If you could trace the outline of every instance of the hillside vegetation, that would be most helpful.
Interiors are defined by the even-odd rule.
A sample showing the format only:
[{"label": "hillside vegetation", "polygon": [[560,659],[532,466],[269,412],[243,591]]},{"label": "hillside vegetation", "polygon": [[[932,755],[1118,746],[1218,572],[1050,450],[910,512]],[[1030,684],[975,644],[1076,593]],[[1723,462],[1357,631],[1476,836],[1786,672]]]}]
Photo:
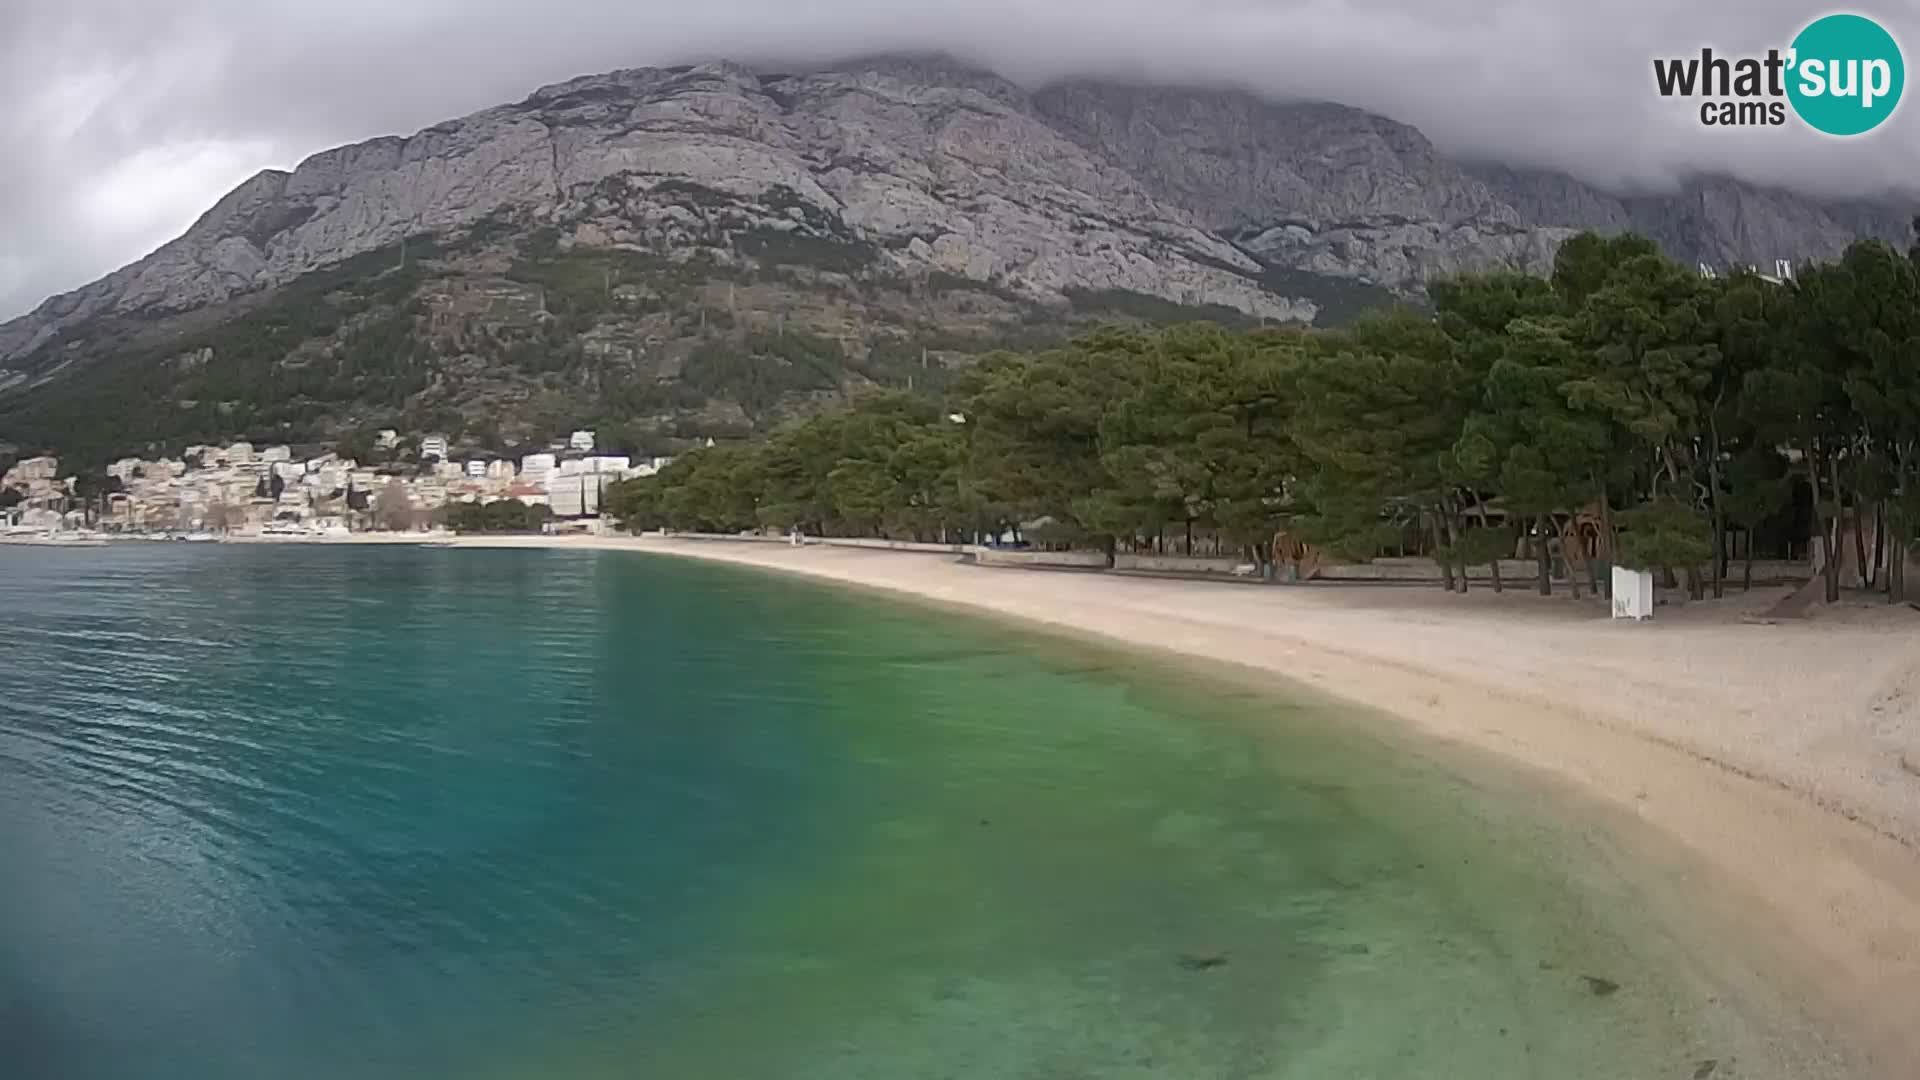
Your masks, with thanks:
[{"label": "hillside vegetation", "polygon": [[113,344],[78,377],[58,379],[0,398],[0,440],[95,466],[121,454],[177,453],[186,445],[246,439],[266,443],[325,443],[371,428],[447,432],[461,446],[496,452],[537,445],[580,427],[600,429],[611,446],[643,451],[752,434],[870,387],[937,393],[977,357],[1000,349],[1040,347],[1100,323],[1163,325],[1203,319],[1244,328],[1260,321],[1221,305],[1186,305],[1122,290],[1071,294],[1069,303],[1049,305],[949,274],[916,279],[850,264],[846,245],[744,244],[738,252],[697,249],[683,257],[564,244],[553,229],[520,230],[495,226],[441,241],[425,236],[384,248],[192,319],[165,320]]}]

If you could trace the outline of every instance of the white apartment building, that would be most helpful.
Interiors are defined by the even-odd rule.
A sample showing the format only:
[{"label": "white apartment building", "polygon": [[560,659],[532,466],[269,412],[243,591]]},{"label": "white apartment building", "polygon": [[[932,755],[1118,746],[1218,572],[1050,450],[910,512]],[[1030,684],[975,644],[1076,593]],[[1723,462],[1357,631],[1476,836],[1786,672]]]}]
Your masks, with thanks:
[{"label": "white apartment building", "polygon": [[488,463],[481,459],[471,459],[465,463],[465,474],[468,478],[479,479],[487,477],[488,473]]},{"label": "white apartment building", "polygon": [[550,507],[555,517],[596,517],[600,514],[605,488],[617,479],[613,474],[599,474],[580,471],[551,477],[547,485]]},{"label": "white apartment building", "polygon": [[557,456],[549,452],[525,455],[520,461],[520,479],[529,485],[542,486],[554,472],[557,466]]},{"label": "white apartment building", "polygon": [[58,476],[58,458],[48,456],[25,459],[18,462],[5,474],[4,482],[6,486],[24,488],[36,482],[50,482]]},{"label": "white apartment building", "polygon": [[571,450],[582,453],[590,453],[596,448],[596,435],[594,431],[588,430],[576,430],[571,435],[568,445]]},{"label": "white apartment building", "polygon": [[419,453],[422,459],[431,457],[440,459],[444,461],[447,456],[449,448],[446,436],[442,435],[429,435],[421,440],[419,447]]}]

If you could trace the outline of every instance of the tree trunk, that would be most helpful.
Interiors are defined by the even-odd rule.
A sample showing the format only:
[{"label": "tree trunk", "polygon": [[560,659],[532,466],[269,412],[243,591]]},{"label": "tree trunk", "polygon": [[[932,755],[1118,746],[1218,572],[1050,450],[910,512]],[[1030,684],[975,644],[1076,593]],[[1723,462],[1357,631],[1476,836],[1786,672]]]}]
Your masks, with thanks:
[{"label": "tree trunk", "polygon": [[[1874,548],[1872,555],[1875,583],[1887,589],[1890,597],[1891,582],[1890,561],[1887,557],[1886,535],[1887,527],[1886,503],[1884,499],[1876,503]],[[1883,576],[1881,572],[1884,563],[1888,572]]]},{"label": "tree trunk", "polygon": [[1547,597],[1552,596],[1550,550],[1546,534],[1550,526],[1547,515],[1540,515],[1534,547],[1537,567],[1537,584],[1539,595]]},{"label": "tree trunk", "polygon": [[[1611,515],[1610,498],[1605,486],[1602,482],[1599,486],[1599,501],[1601,516],[1602,532],[1597,549],[1603,547],[1609,571],[1606,575],[1597,575],[1589,561],[1590,573],[1596,574],[1592,581],[1596,595],[1603,595],[1612,600],[1611,566],[1615,560],[1616,539]],[[1603,552],[1596,550],[1596,558]]]},{"label": "tree trunk", "polygon": [[[1920,545],[1910,543],[1915,524],[1902,510],[1896,510],[1893,526],[1897,531],[1891,546],[1891,595],[1894,602],[1904,602],[1906,598],[1906,566],[1910,553],[1920,549]],[[1902,457],[1899,469],[1899,489],[1905,496],[1912,496],[1916,490],[1914,486],[1920,479],[1913,475],[1910,466],[1916,447],[1909,444]],[[1901,505],[1912,505],[1908,502]]]},{"label": "tree trunk", "polygon": [[1470,592],[1467,567],[1464,554],[1460,549],[1460,531],[1455,511],[1450,501],[1443,503],[1442,512],[1446,527],[1446,534],[1453,550],[1449,557],[1449,561],[1458,559],[1459,577],[1459,592],[1464,595]]},{"label": "tree trunk", "polygon": [[1709,569],[1714,600],[1724,599],[1725,591],[1724,585],[1727,572],[1727,528],[1719,492],[1719,470],[1717,452],[1709,468],[1711,490],[1710,494],[1712,519],[1713,551]]},{"label": "tree trunk", "polygon": [[[1591,574],[1584,551],[1579,550],[1579,532],[1576,519],[1570,519],[1567,525],[1560,535],[1562,546],[1562,553],[1567,565],[1569,587],[1572,598],[1576,601],[1581,600],[1580,578],[1581,574]],[[1576,570],[1576,559],[1580,565]]]},{"label": "tree trunk", "polygon": [[1820,545],[1822,563],[1818,570],[1824,583],[1824,595],[1827,603],[1838,602],[1837,564],[1830,525],[1827,519],[1823,497],[1820,462],[1814,451],[1814,444],[1811,440],[1803,452],[1808,467],[1807,471],[1813,503],[1814,537]]},{"label": "tree trunk", "polygon": [[1727,530],[1721,490],[1720,469],[1720,440],[1716,418],[1711,425],[1712,434],[1711,453],[1709,464],[1709,496],[1713,523],[1714,545],[1712,568],[1713,593],[1716,600],[1724,598],[1724,581],[1727,574]]},{"label": "tree trunk", "polygon": [[1456,591],[1454,575],[1452,565],[1444,551],[1446,546],[1439,515],[1436,511],[1430,518],[1431,529],[1435,546],[1434,556],[1441,569],[1445,588],[1449,593]]},{"label": "tree trunk", "polygon": [[1827,562],[1823,570],[1823,575],[1825,586],[1824,596],[1827,603],[1839,603],[1841,591],[1840,572],[1840,560],[1838,556],[1836,536],[1839,520],[1837,516],[1828,522],[1828,528],[1823,538],[1823,545],[1827,551]]},{"label": "tree trunk", "polygon": [[1903,542],[1896,545],[1894,549],[1895,569],[1893,576],[1892,594],[1894,602],[1905,602],[1907,597],[1906,563],[1915,549],[1912,545]]},{"label": "tree trunk", "polygon": [[1853,513],[1854,529],[1854,544],[1857,563],[1856,570],[1861,588],[1869,590],[1872,586],[1872,577],[1868,563],[1864,531],[1865,521],[1865,507],[1856,499]]},{"label": "tree trunk", "polygon": [[[1503,593],[1504,589],[1500,563],[1503,553],[1500,549],[1495,549],[1489,566],[1492,586],[1496,594]],[[1478,490],[1472,492],[1481,528],[1486,529],[1490,527],[1490,519],[1484,502]],[[1508,533],[1511,538],[1511,527]]]},{"label": "tree trunk", "polygon": [[1833,502],[1832,513],[1828,526],[1826,545],[1828,549],[1828,561],[1826,577],[1826,599],[1828,603],[1836,603],[1840,601],[1841,579],[1840,557],[1841,535],[1845,516],[1838,471],[1837,457],[1830,457],[1828,461]]},{"label": "tree trunk", "polygon": [[1902,602],[1904,589],[1904,565],[1906,553],[1906,546],[1897,542],[1889,546],[1887,557],[1888,564],[1886,586],[1887,602],[1890,605]]}]

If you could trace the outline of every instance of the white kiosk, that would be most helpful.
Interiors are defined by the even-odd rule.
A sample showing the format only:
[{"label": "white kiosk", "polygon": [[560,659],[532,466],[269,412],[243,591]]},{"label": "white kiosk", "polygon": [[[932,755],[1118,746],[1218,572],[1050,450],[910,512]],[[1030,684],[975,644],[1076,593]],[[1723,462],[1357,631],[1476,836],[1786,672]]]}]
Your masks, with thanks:
[{"label": "white kiosk", "polygon": [[1643,621],[1652,619],[1654,610],[1654,578],[1650,571],[1638,571],[1615,565],[1612,569],[1612,618]]}]

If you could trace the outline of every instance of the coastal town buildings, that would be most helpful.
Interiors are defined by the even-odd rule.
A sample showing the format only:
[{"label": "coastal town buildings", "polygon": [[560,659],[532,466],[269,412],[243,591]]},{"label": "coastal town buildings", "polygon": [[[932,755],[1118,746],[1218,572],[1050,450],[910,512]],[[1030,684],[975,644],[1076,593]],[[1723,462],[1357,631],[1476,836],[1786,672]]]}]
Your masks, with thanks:
[{"label": "coastal town buildings", "polygon": [[0,486],[33,494],[47,489],[57,482],[58,460],[52,457],[37,457],[19,461],[0,478]]},{"label": "coastal town buildings", "polygon": [[[630,457],[569,451],[530,453],[519,462],[477,457],[463,462],[441,460],[404,471],[362,463],[333,453],[239,442],[222,447],[190,446],[181,458],[120,458],[105,468],[106,490],[80,487],[53,456],[24,459],[0,475],[0,489],[16,492],[0,524],[34,530],[93,527],[130,532],[334,532],[384,526],[379,514],[382,499],[396,490],[422,525],[450,503],[489,503],[507,498],[550,507],[559,518],[597,517],[608,487],[619,480],[654,474],[671,459],[655,457],[636,463]],[[422,450],[445,449],[443,437],[422,439]]]},{"label": "coastal town buildings", "polygon": [[0,490],[16,492],[20,498],[8,509],[6,521],[10,525],[38,529],[58,526],[72,496],[71,480],[59,478],[58,459],[51,457],[37,457],[19,461],[0,478]]}]

